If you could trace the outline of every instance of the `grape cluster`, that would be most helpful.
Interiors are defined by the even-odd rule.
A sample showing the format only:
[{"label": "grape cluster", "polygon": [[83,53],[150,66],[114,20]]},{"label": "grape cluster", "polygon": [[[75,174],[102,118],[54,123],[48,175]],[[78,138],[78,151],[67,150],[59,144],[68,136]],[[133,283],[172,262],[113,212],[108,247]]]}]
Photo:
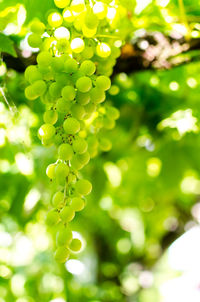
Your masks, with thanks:
[{"label": "grape cluster", "polygon": [[79,0],[54,0],[57,10],[49,13],[47,26],[38,20],[33,21],[30,27],[32,33],[28,36],[28,42],[31,47],[40,49],[37,59],[37,65],[29,65],[25,72],[25,77],[29,84],[25,90],[26,97],[30,100],[34,100],[40,97],[46,108],[43,117],[44,123],[39,130],[39,136],[43,145],[48,146],[53,144],[57,146],[57,161],[47,166],[46,175],[57,184],[58,191],[53,195],[52,202],[53,208],[48,212],[46,221],[49,226],[59,226],[56,236],[57,248],[55,252],[55,259],[60,262],[66,262],[71,252],[78,252],[81,248],[81,240],[73,238],[69,223],[74,219],[76,211],[81,211],[85,205],[85,196],[91,192],[92,186],[89,181],[81,177],[80,170],[88,164],[89,160],[97,155],[99,151],[109,151],[112,146],[110,141],[106,136],[106,130],[115,127],[115,121],[119,116],[119,110],[109,105],[103,106],[106,97],[106,93],[111,87],[110,77],[117,58],[120,54],[115,18],[110,17],[109,12],[117,13],[120,9],[115,7],[109,0],[105,0],[100,2]]}]

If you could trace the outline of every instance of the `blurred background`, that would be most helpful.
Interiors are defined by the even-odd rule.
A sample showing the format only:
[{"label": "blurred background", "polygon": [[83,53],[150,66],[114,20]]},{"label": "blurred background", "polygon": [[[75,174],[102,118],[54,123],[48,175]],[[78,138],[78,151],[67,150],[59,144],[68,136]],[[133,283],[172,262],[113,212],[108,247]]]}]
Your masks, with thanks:
[{"label": "blurred background", "polygon": [[128,8],[128,18],[131,25],[126,42],[123,46],[112,77],[112,86],[106,99],[120,110],[121,116],[115,129],[109,133],[113,146],[111,152],[99,154],[84,170],[84,175],[93,183],[93,191],[87,201],[87,206],[73,221],[74,236],[81,239],[83,243],[82,252],[69,260],[63,265],[58,265],[53,258],[53,244],[51,235],[46,228],[44,221],[52,195],[52,188],[45,174],[46,166],[55,159],[56,151],[54,147],[44,148],[37,137],[37,131],[42,122],[43,103],[27,101],[23,93],[26,83],[23,74],[26,65],[34,64],[37,50],[28,47],[29,22],[36,16],[43,22],[48,10],[55,8],[53,1],[45,0],[25,1],[5,0],[0,2],[0,50],[2,54],[0,66],[0,302],[85,302],[89,301],[96,302],[195,302],[200,301],[200,138],[200,6],[198,0],[140,0],[136,1],[121,0],[121,4]]}]

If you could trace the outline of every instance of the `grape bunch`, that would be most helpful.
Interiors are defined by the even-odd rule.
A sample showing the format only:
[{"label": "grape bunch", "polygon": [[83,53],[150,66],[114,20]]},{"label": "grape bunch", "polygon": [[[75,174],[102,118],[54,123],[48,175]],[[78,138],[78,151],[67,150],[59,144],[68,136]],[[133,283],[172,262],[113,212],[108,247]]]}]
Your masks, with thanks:
[{"label": "grape bunch", "polygon": [[93,190],[90,182],[82,177],[80,170],[100,151],[109,151],[113,145],[106,136],[106,131],[113,128],[120,112],[114,107],[108,104],[102,104],[106,98],[106,93],[111,87],[110,77],[117,58],[120,54],[120,47],[123,41],[119,37],[117,25],[124,12],[116,2],[107,0],[102,1],[66,0],[54,0],[57,9],[49,13],[46,24],[36,20],[31,23],[30,28],[32,33],[28,36],[28,43],[33,48],[40,48],[37,57],[37,65],[29,65],[25,72],[25,77],[29,84],[25,90],[25,96],[30,100],[34,100],[40,97],[41,101],[45,104],[44,123],[40,128],[38,134],[44,146],[49,146],[54,144],[57,148],[57,161],[47,166],[46,175],[56,184],[57,190],[53,196],[52,201],[53,208],[48,212],[46,219],[47,225],[57,228],[55,259],[59,262],[65,262],[72,252],[78,252],[81,248],[81,241],[73,237],[70,225],[77,211],[81,211],[85,206],[85,197]]}]

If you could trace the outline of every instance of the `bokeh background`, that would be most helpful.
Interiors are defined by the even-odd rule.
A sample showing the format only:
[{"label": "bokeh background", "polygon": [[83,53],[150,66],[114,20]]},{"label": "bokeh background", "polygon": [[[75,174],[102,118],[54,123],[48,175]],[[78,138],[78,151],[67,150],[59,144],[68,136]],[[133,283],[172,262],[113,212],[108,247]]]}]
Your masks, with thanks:
[{"label": "bokeh background", "polygon": [[56,151],[54,147],[44,148],[37,137],[37,131],[42,122],[43,106],[40,102],[29,102],[24,95],[26,84],[23,73],[26,66],[34,63],[37,50],[28,47],[29,22],[36,17],[43,21],[48,10],[55,8],[53,1],[47,0],[26,1],[4,0],[0,2],[0,45],[1,56],[0,75],[0,286],[0,302],[89,302],[178,302],[200,302],[200,135],[200,6],[198,0],[128,0],[122,0],[121,4],[129,8],[128,17],[131,25],[120,57],[117,62],[112,78],[112,85],[106,100],[119,109],[121,116],[115,129],[109,133],[113,146],[111,152],[99,154],[84,170],[84,174],[93,184],[93,191],[87,201],[87,206],[76,218],[73,222],[74,235],[82,240],[83,248],[80,254],[74,256],[63,265],[58,265],[53,258],[53,242],[44,222],[52,194],[52,187],[45,174],[46,166],[55,159]]}]

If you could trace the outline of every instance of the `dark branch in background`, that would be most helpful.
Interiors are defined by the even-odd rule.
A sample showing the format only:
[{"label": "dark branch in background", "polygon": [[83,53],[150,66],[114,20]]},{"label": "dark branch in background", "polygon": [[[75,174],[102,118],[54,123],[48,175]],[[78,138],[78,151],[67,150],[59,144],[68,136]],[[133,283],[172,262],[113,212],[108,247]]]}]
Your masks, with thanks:
[{"label": "dark branch in background", "polygon": [[[187,63],[197,60],[200,60],[200,39],[191,39],[188,43],[180,34],[175,32],[170,34],[170,36],[166,36],[159,32],[147,32],[144,30],[140,30],[131,41],[123,46],[122,51],[114,70],[114,75],[123,72],[127,73],[127,74],[143,70],[154,69],[168,69]],[[5,53],[3,55],[3,59],[7,66],[7,67],[15,70],[22,73],[29,64],[36,64],[36,52],[27,58],[23,57],[21,51],[17,49],[18,58],[15,58]]]}]

